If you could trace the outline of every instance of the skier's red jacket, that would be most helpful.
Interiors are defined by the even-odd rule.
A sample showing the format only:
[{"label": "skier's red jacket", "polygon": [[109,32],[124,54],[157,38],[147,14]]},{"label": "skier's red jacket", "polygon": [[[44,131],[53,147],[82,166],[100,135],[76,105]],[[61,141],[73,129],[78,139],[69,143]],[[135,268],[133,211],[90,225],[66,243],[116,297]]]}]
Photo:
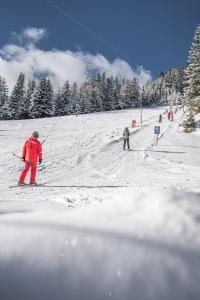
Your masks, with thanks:
[{"label": "skier's red jacket", "polygon": [[25,160],[27,162],[32,162],[33,167],[34,166],[37,166],[37,163],[38,159],[42,159],[42,145],[39,141],[35,136],[31,136],[25,143],[23,147],[22,156]]}]

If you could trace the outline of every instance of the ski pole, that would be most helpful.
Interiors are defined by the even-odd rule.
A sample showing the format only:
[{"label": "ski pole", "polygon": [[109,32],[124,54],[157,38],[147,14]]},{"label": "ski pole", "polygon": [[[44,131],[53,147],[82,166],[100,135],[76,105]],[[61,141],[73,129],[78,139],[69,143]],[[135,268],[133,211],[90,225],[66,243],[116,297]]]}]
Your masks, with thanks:
[{"label": "ski pole", "polygon": [[17,154],[15,153],[13,153],[13,156],[18,158],[22,160],[23,158]]}]

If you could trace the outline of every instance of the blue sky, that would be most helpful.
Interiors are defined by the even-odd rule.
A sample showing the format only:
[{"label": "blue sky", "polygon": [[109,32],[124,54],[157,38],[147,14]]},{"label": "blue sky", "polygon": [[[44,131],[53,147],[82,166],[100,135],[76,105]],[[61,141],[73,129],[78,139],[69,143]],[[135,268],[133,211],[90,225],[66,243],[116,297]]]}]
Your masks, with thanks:
[{"label": "blue sky", "polygon": [[[174,66],[180,66],[185,65],[195,29],[200,22],[200,0],[125,0],[121,1],[113,0],[48,0],[54,3],[64,11],[68,13],[97,34],[97,35],[118,48],[131,59],[126,61],[134,70],[137,65],[143,65],[145,69],[150,70],[153,76]],[[126,60],[124,56],[118,53],[97,39],[49,4],[44,0],[20,0],[16,1],[10,0],[0,0],[0,18],[1,22],[0,31],[0,48],[2,49],[5,45],[13,43],[13,35],[11,32],[21,33],[26,27],[44,28],[47,30],[43,39],[41,39],[37,47],[45,51],[55,48],[62,51],[69,50],[73,52],[80,51],[89,53],[95,56],[98,52],[111,62],[117,58]]]}]

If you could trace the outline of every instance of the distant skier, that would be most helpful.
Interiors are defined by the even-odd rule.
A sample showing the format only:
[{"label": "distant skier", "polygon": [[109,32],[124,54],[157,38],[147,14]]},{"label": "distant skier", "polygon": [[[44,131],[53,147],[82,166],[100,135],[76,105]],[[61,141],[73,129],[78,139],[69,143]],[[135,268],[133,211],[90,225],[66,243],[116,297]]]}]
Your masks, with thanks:
[{"label": "distant skier", "polygon": [[123,150],[125,150],[125,147],[127,143],[128,150],[130,150],[129,139],[130,133],[128,128],[127,126],[124,130],[123,135],[124,139]]},{"label": "distant skier", "polygon": [[168,114],[168,120],[171,121],[171,111],[169,111]]},{"label": "distant skier", "polygon": [[40,134],[36,131],[34,131],[32,135],[25,143],[23,147],[22,156],[23,161],[24,159],[25,164],[24,168],[21,173],[19,179],[18,184],[21,185],[25,185],[24,181],[27,174],[31,166],[31,170],[30,183],[32,185],[37,185],[36,180],[37,163],[39,158],[39,164],[43,163],[42,162],[42,145],[38,139]]},{"label": "distant skier", "polygon": [[171,112],[171,121],[174,121],[174,114],[172,109]]},{"label": "distant skier", "polygon": [[159,123],[162,123],[162,114],[160,114],[159,117]]}]

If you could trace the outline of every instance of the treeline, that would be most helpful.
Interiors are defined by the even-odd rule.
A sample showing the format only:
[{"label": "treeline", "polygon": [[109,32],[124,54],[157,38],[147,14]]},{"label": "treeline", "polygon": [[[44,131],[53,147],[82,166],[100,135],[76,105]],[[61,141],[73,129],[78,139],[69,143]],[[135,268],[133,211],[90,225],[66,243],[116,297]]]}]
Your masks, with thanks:
[{"label": "treeline", "polygon": [[[105,74],[98,74],[91,77],[85,82],[79,86],[75,83],[71,84],[67,81],[58,91],[54,92],[51,82],[47,77],[36,80],[30,80],[26,85],[25,75],[21,72],[13,89],[10,94],[5,78],[0,77],[0,120],[39,118],[58,116],[62,116],[77,113],[86,113],[125,109],[136,108],[142,106],[162,105],[169,101],[168,97],[173,89],[173,93],[174,100],[179,92],[181,96],[182,88],[175,86],[175,82],[182,80],[180,73],[176,73],[176,80],[171,80],[168,73],[162,76],[162,80],[153,81],[149,83],[141,90],[137,79],[127,80],[120,81],[117,77],[109,77]],[[167,92],[164,92],[166,85],[163,78],[168,78]]]},{"label": "treeline", "polygon": [[25,74],[20,73],[13,89],[10,93],[5,78],[0,77],[0,120],[14,120],[34,118],[41,118],[57,116],[63,116],[78,113],[87,113],[134,108],[142,106],[161,105],[167,102],[167,98],[163,98],[163,92],[160,94],[160,85],[153,84],[153,89],[149,88],[140,89],[137,79],[127,80],[120,81],[118,78],[108,77],[104,74],[98,74],[89,78],[88,80],[79,86],[75,83],[71,84],[67,81],[58,91],[54,92],[51,82],[48,78],[42,78],[38,80],[30,80],[26,86]]},{"label": "treeline", "polygon": [[10,94],[5,78],[0,77],[0,118],[8,120],[11,119],[17,119],[38,118],[67,115],[75,113],[85,113],[115,110],[137,107],[140,105],[140,90],[138,82],[136,79],[119,82],[118,78],[108,77],[104,74],[98,74],[92,77],[79,86],[75,83],[71,85],[68,80],[58,91],[54,92],[51,82],[48,78],[42,78],[37,81],[35,80],[30,80],[26,86],[25,75],[20,73],[16,83]]}]

